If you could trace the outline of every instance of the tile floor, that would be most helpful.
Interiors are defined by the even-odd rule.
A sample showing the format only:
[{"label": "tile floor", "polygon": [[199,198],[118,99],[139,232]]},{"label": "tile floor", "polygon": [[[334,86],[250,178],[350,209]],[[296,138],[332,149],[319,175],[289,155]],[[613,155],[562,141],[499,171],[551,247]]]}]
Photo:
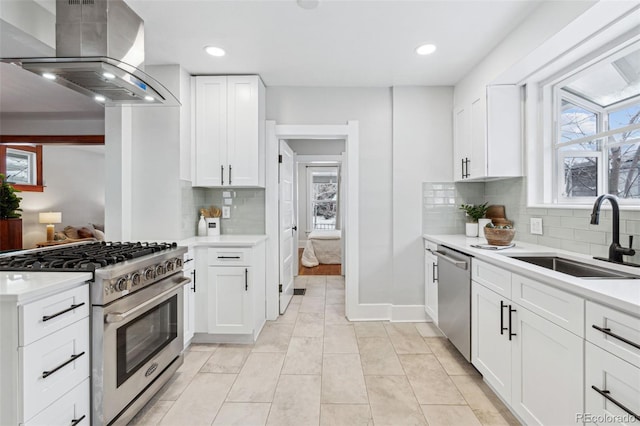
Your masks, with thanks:
[{"label": "tile floor", "polygon": [[307,287],[306,296],[295,296],[286,312],[276,321],[269,321],[254,345],[213,345],[193,344],[185,354],[184,364],[167,384],[132,421],[129,425],[247,425],[342,425],[346,426],[369,425],[510,425],[519,423],[484,383],[478,373],[430,323],[350,322],[344,318],[344,279],[338,276],[299,276],[296,287]]}]

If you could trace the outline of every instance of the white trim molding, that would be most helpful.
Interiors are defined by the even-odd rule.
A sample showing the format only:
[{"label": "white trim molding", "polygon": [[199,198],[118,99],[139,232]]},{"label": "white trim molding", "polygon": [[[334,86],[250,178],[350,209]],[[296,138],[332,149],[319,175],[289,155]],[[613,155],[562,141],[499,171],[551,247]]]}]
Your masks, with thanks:
[{"label": "white trim molding", "polygon": [[352,321],[380,321],[403,322],[430,322],[432,321],[426,314],[424,305],[404,305],[382,304],[358,304],[353,311],[352,316],[347,317]]}]

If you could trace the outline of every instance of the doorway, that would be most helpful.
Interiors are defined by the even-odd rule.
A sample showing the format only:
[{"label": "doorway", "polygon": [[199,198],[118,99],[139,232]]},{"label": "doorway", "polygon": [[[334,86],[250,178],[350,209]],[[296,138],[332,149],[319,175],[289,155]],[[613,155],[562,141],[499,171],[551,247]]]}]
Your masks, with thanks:
[{"label": "doorway", "polygon": [[[358,148],[358,122],[351,121],[344,125],[278,125],[273,121],[267,121],[267,152],[266,227],[269,238],[267,243],[269,247],[267,257],[267,311],[268,319],[276,319],[279,313],[284,311],[291,298],[289,294],[281,293],[281,285],[287,278],[280,275],[282,261],[280,247],[281,237],[279,179],[279,157],[280,141],[299,140],[314,141],[318,143],[329,140],[344,140],[344,155],[340,157],[340,162],[333,158],[334,163],[340,163],[342,182],[336,205],[337,213],[336,221],[344,230],[341,240],[342,248],[342,273],[345,277],[345,304],[347,318],[352,307],[357,305],[358,275]],[[283,254],[288,250],[284,247]]]}]

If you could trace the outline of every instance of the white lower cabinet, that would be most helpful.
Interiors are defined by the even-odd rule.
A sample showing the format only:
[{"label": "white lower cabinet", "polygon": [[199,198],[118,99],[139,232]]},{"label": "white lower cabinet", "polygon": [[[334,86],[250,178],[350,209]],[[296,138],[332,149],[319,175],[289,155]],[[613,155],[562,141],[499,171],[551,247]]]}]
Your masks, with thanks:
[{"label": "white lower cabinet", "polygon": [[437,267],[437,258],[428,247],[425,250],[425,311],[431,318],[436,325],[438,324],[438,290]]},{"label": "white lower cabinet", "polygon": [[583,339],[474,281],[472,287],[472,363],[482,373],[485,380],[527,425],[552,425],[575,424],[576,413],[583,412],[582,392],[583,386]]},{"label": "white lower cabinet", "polygon": [[183,272],[184,277],[192,279],[191,281],[183,286],[183,302],[184,306],[183,311],[184,326],[183,333],[184,347],[186,350],[194,336],[195,330],[195,293],[197,284],[193,253],[192,254],[191,248],[184,256],[183,263],[184,267]]},{"label": "white lower cabinet", "polygon": [[25,426],[90,426],[90,380],[86,379],[62,397],[54,404],[46,408],[41,412],[26,423]]},{"label": "white lower cabinet", "polygon": [[249,286],[251,267],[235,267],[213,266],[208,269],[209,287],[208,301],[209,305],[209,316],[208,321],[210,333],[233,334],[243,334],[251,332],[252,328],[251,319],[251,308]]}]

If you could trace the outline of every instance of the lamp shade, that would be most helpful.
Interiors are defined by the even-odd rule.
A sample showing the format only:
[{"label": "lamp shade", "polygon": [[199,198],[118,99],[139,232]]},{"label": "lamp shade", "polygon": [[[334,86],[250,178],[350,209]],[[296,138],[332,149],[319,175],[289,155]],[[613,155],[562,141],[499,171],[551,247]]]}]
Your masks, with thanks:
[{"label": "lamp shade", "polygon": [[39,213],[39,223],[46,224],[52,224],[61,223],[61,212],[42,212],[44,213]]}]

